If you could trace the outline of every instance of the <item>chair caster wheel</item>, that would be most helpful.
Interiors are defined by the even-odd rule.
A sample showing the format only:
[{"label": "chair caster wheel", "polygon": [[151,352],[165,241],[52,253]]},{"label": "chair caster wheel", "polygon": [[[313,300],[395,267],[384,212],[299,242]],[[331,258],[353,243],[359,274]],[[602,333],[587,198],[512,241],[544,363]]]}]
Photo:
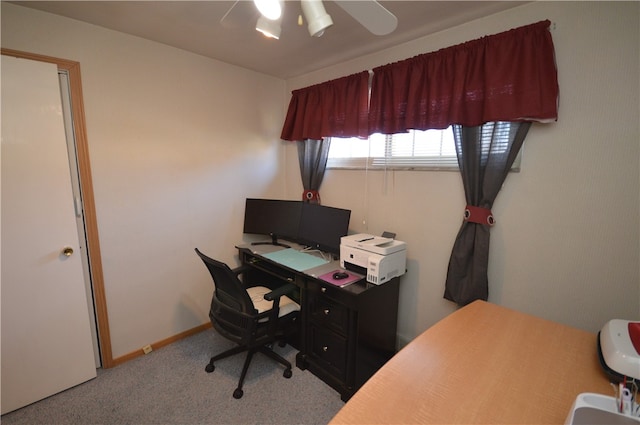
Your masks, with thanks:
[{"label": "chair caster wheel", "polygon": [[291,369],[286,369],[283,374],[284,377],[288,379],[292,377],[292,373]]},{"label": "chair caster wheel", "polygon": [[215,366],[213,364],[209,363],[205,368],[205,370],[207,373],[211,373],[215,370]]},{"label": "chair caster wheel", "polygon": [[233,397],[236,399],[240,399],[243,395],[243,390],[239,388],[233,392]]}]

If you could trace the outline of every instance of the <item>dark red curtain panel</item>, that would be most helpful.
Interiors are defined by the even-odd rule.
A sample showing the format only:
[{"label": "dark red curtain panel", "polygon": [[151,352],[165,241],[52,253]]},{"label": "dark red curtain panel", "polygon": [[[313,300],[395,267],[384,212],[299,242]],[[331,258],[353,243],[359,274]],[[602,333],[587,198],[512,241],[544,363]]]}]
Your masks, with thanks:
[{"label": "dark red curtain panel", "polygon": [[369,74],[367,70],[363,72],[312,86],[293,91],[281,136],[282,140],[299,141],[310,139],[320,140],[324,137],[368,137],[368,84]]},{"label": "dark red curtain panel", "polygon": [[398,62],[375,68],[372,83],[369,122],[369,134],[378,133],[390,134],[404,132],[410,129],[443,129],[452,124],[476,126],[495,121],[553,121],[557,119],[558,84],[553,42],[549,31],[550,21],[546,20],[518,28]]}]

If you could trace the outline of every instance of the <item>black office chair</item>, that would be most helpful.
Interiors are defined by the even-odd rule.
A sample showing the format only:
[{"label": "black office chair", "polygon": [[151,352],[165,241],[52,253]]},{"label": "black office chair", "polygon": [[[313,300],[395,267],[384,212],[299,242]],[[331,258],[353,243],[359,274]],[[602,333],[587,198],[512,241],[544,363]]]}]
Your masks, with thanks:
[{"label": "black office chair", "polygon": [[215,370],[214,363],[219,360],[246,351],[247,354],[237,388],[232,394],[237,400],[243,396],[242,386],[254,352],[260,352],[285,366],[284,378],[292,377],[291,363],[273,351],[273,343],[278,342],[280,346],[285,346],[285,340],[297,331],[300,306],[285,295],[296,288],[294,284],[288,284],[273,291],[263,286],[245,286],[238,276],[247,269],[241,267],[233,270],[226,265],[203,254],[196,248],[195,250],[207,267],[213,279],[215,289],[213,295],[209,314],[212,325],[222,336],[238,344],[238,346],[212,357],[205,369],[209,374]]}]

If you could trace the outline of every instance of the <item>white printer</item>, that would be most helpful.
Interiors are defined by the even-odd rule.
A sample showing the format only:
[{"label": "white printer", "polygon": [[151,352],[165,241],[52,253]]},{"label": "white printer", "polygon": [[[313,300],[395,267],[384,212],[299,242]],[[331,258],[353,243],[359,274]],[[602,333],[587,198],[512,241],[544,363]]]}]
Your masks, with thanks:
[{"label": "white printer", "polygon": [[367,234],[356,234],[342,237],[341,236],[340,253],[340,263],[343,268],[364,274],[366,274],[368,282],[378,285],[382,284],[398,276],[403,275],[406,271],[406,243],[389,238],[375,236]]}]

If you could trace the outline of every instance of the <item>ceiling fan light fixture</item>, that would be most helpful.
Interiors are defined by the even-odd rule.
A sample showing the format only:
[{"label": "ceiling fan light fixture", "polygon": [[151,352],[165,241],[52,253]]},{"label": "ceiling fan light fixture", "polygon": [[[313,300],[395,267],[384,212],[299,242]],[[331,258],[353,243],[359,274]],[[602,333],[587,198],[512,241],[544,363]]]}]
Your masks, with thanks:
[{"label": "ceiling fan light fixture", "polygon": [[256,30],[260,32],[265,36],[269,38],[279,39],[281,32],[280,20],[270,20],[264,17],[265,16],[260,16],[256,24]]},{"label": "ceiling fan light fixture", "polygon": [[256,7],[261,14],[266,18],[270,20],[275,20],[279,19],[282,15],[283,4],[282,0],[253,0]]},{"label": "ceiling fan light fixture", "polygon": [[327,14],[322,2],[322,0],[301,0],[301,4],[304,15],[308,23],[308,30],[311,36],[319,37],[323,35],[325,29],[333,25],[332,18]]}]

